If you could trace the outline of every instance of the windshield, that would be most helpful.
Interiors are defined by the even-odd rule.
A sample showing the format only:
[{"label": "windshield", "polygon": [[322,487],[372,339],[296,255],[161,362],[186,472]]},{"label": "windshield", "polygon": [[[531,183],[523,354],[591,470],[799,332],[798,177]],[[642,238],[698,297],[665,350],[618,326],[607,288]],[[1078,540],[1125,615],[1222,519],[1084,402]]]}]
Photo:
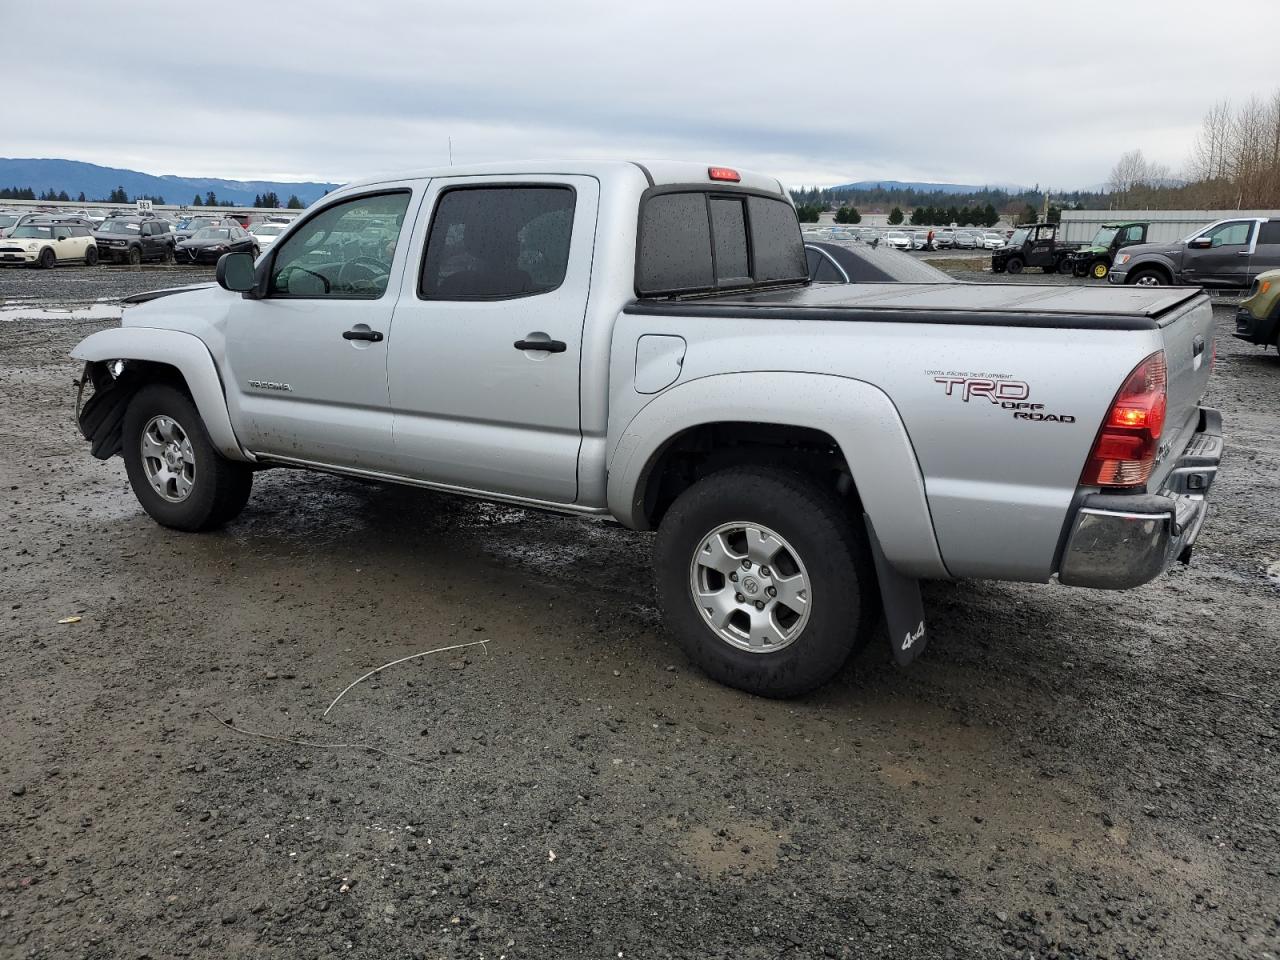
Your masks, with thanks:
[{"label": "windshield", "polygon": [[251,232],[257,235],[264,236],[278,236],[284,229],[282,225],[268,224],[258,224],[251,227]]},{"label": "windshield", "polygon": [[1109,246],[1119,231],[1119,227],[1115,226],[1102,226],[1094,236],[1091,242],[1091,246],[1104,248]]},{"label": "windshield", "polygon": [[229,229],[225,228],[207,228],[199,230],[192,239],[203,240],[229,239],[230,233]]},{"label": "windshield", "polygon": [[887,234],[888,238],[897,239],[905,239],[906,235],[900,231],[891,231]]},{"label": "windshield", "polygon": [[11,227],[19,220],[17,215],[0,214],[0,229]]},{"label": "windshield", "polygon": [[1019,246],[1025,243],[1029,235],[1029,230],[1025,228],[1017,228],[1008,242],[1009,246]]},{"label": "windshield", "polygon": [[14,238],[52,238],[52,227],[27,224],[16,228],[11,235]]},{"label": "windshield", "polygon": [[107,233],[118,233],[123,234],[140,232],[140,223],[120,220],[106,220],[99,229],[100,232]]}]

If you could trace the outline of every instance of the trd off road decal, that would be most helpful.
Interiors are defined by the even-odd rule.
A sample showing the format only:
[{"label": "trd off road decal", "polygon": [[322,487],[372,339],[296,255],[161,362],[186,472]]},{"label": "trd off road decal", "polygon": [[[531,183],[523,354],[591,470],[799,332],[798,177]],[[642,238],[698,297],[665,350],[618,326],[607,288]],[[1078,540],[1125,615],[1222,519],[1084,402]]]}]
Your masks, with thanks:
[{"label": "trd off road decal", "polygon": [[983,399],[1011,413],[1014,419],[1037,422],[1076,423],[1075,415],[1044,412],[1044,405],[1030,401],[1031,388],[1028,383],[1014,379],[1008,374],[1000,374],[928,370],[925,375],[931,376],[935,382],[942,385],[947,396],[959,398],[964,403]]}]

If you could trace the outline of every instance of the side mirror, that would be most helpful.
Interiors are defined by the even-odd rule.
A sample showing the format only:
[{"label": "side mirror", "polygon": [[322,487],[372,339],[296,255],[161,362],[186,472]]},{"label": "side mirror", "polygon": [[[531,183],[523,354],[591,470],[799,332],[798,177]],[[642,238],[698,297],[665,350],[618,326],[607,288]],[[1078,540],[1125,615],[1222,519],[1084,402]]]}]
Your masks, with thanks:
[{"label": "side mirror", "polygon": [[1212,239],[1208,237],[1196,237],[1189,241],[1188,247],[1194,249],[1208,249],[1212,247]]},{"label": "side mirror", "polygon": [[250,254],[234,252],[222,255],[218,261],[216,269],[216,280],[221,287],[229,291],[243,293],[252,289],[255,284],[254,263]]}]

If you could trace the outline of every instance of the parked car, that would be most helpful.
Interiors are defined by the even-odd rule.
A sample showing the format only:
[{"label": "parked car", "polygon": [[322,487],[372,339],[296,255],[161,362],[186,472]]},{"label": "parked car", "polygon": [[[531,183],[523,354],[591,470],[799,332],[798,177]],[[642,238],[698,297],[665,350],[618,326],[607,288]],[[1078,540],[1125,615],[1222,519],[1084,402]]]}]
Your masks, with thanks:
[{"label": "parked car", "polygon": [[1149,243],[1135,245],[1117,253],[1107,278],[1110,283],[1151,286],[1170,285],[1194,285],[1219,288],[1248,288],[1261,273],[1280,267],[1280,219],[1262,218],[1230,218],[1201,229],[1184,239],[1170,243]]},{"label": "parked car", "polygon": [[1026,266],[1039,268],[1046,274],[1059,273],[1069,274],[1071,270],[1070,259],[1072,249],[1059,244],[1057,240],[1059,225],[1054,223],[1039,223],[1020,225],[1005,244],[993,251],[991,268],[994,273],[1006,272],[1018,275]]},{"label": "parked car", "polygon": [[950,228],[943,228],[935,231],[934,245],[936,249],[952,249],[955,245],[955,230]]},{"label": "parked car", "polygon": [[911,249],[916,250],[925,250],[927,243],[927,232],[919,231],[915,231],[908,233],[911,240]]},{"label": "parked car", "polygon": [[968,231],[957,231],[954,236],[953,245],[956,249],[976,249],[979,245],[979,239],[972,233]]},{"label": "parked car", "polygon": [[952,282],[953,278],[922,260],[888,247],[871,248],[867,245],[832,242],[806,242],[805,247],[809,279],[821,283],[873,283],[896,282],[927,283]]},{"label": "parked car", "polygon": [[912,245],[910,237],[904,231],[890,230],[885,237],[885,245],[893,249],[902,250],[910,250]]},{"label": "parked car", "polygon": [[1090,276],[1097,280],[1105,279],[1118,250],[1146,242],[1149,222],[1121,222],[1101,225],[1089,243],[1072,251],[1068,258],[1073,274],[1078,277]]},{"label": "parked car", "polygon": [[174,230],[175,243],[188,239],[201,230],[209,227],[234,225],[239,226],[238,222],[227,217],[221,216],[192,216],[179,223]]},{"label": "parked car", "polygon": [[145,261],[158,260],[172,262],[175,248],[174,237],[166,221],[136,215],[108,217],[94,234],[99,259],[110,262],[126,262],[136,265]]},{"label": "parked car", "polygon": [[[1221,457],[1221,417],[1199,405],[1209,383],[1210,299],[1198,289],[1129,291],[992,284],[811,284],[795,210],[777,178],[690,163],[561,162],[443,168],[350,184],[323,197],[256,265],[247,254],[223,254],[213,285],[146,298],[72,350],[85,366],[78,424],[100,459],[120,454],[140,505],[162,526],[197,532],[232,521],[248,501],[256,470],[300,467],[655,528],[656,598],[668,627],[709,676],[760,695],[794,696],[830,680],[884,613],[895,658],[908,663],[928,642],[919,580],[980,577],[1120,589],[1142,584],[1191,554]],[[378,260],[345,241],[377,214],[394,234]],[[367,590],[395,589],[374,578]]]},{"label": "parked car", "polygon": [[189,238],[181,241],[176,245],[176,257],[180,263],[216,263],[222,255],[231,252],[240,252],[249,253],[256,259],[260,252],[259,242],[251,233],[237,225],[205,227]]},{"label": "parked car", "polygon": [[994,231],[984,232],[981,236],[981,244],[984,249],[991,250],[997,249],[1005,245],[1006,239],[1003,233]]},{"label": "parked car", "polygon": [[48,214],[44,212],[14,212],[0,214],[0,237],[7,237],[18,227],[28,223],[46,218]]},{"label": "parked car", "polygon": [[287,223],[264,221],[252,224],[249,228],[249,232],[253,235],[261,249],[268,249],[275,241],[288,227]]},{"label": "parked car", "polygon": [[1280,269],[1263,272],[1254,281],[1250,296],[1241,303],[1237,311],[1234,337],[1263,347],[1276,346],[1280,351]]},{"label": "parked car", "polygon": [[48,269],[60,262],[79,261],[93,266],[97,261],[97,252],[91,229],[79,224],[30,221],[12,229],[8,236],[0,240],[0,263],[19,263]]}]

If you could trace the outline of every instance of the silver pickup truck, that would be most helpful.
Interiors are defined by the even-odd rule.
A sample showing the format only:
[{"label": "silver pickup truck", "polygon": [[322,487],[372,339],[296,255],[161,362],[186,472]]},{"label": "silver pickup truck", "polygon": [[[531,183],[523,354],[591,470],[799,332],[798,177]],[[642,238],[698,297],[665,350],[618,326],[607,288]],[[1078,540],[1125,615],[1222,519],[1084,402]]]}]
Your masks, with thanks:
[{"label": "silver pickup truck", "polygon": [[72,353],[86,364],[77,416],[97,458],[121,454],[138,501],[163,526],[203,531],[233,519],[246,504],[255,471],[286,466],[399,483],[571,514],[610,518],[633,529],[654,531],[655,592],[667,624],[697,663],[718,680],[766,696],[793,696],[828,681],[884,617],[895,656],[905,664],[926,644],[919,580],[987,578],[1106,588],[1137,587],[1191,554],[1222,452],[1219,414],[1200,405],[1214,358],[1210,302],[1195,289],[942,283],[812,284],[800,229],[786,189],[773,177],[684,163],[568,162],[439,169],[348,185],[311,207],[258,261],[233,253],[218,262],[217,285],[146,295],[125,311],[121,326],[90,335]]}]

